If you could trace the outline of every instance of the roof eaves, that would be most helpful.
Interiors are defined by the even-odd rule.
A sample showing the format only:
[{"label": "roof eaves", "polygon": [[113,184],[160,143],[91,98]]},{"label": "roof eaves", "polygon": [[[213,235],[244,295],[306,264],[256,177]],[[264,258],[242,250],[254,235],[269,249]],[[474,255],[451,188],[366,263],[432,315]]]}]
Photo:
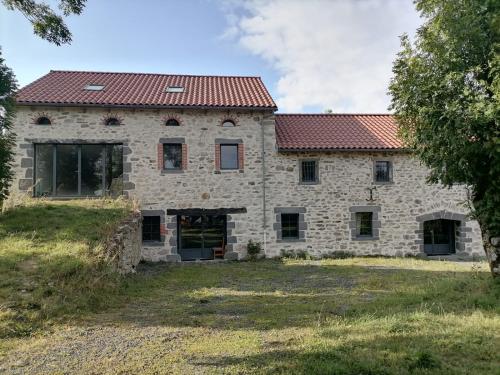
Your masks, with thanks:
[{"label": "roof eaves", "polygon": [[312,147],[306,148],[295,148],[279,147],[278,145],[278,152],[295,152],[293,153],[301,152],[372,152],[376,151],[391,152],[409,152],[410,150],[406,148],[399,148],[395,147],[389,148],[310,148]]},{"label": "roof eaves", "polygon": [[263,110],[277,110],[277,107],[265,106],[252,106],[248,105],[232,106],[204,105],[156,105],[134,104],[110,104],[102,103],[104,104],[96,103],[71,103],[49,102],[41,102],[19,101],[15,104],[19,106],[36,106],[71,107],[83,107],[106,108],[121,108],[125,109],[129,108],[149,109],[174,109],[178,108],[189,109],[240,109]]}]

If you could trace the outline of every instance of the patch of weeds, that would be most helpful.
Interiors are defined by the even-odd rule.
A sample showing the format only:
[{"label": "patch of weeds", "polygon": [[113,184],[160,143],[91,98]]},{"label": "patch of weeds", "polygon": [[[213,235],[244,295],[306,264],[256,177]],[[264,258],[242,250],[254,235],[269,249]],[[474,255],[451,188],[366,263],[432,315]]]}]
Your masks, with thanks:
[{"label": "patch of weeds", "polygon": [[355,255],[352,253],[344,251],[336,251],[325,254],[321,257],[324,259],[344,259],[353,258]]},{"label": "patch of weeds", "polygon": [[388,332],[394,334],[407,334],[415,331],[415,328],[410,324],[403,322],[398,322],[394,324],[389,328]]},{"label": "patch of weeds", "polygon": [[440,363],[439,362],[431,353],[427,352],[419,352],[416,357],[410,364],[408,368],[412,372],[418,369],[435,369],[440,367]]},{"label": "patch of weeds", "polygon": [[281,257],[284,258],[299,260],[309,260],[313,259],[311,255],[307,251],[303,250],[288,250],[282,249],[281,252]]}]

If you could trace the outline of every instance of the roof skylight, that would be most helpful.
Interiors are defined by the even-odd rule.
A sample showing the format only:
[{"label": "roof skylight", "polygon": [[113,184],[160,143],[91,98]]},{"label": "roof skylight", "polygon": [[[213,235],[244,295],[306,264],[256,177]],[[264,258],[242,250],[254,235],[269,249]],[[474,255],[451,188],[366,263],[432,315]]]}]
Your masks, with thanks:
[{"label": "roof skylight", "polygon": [[102,91],[105,87],[104,85],[94,84],[87,84],[84,89],[88,91]]},{"label": "roof skylight", "polygon": [[169,86],[166,88],[166,92],[169,93],[183,93],[184,91],[184,87],[180,86]]}]

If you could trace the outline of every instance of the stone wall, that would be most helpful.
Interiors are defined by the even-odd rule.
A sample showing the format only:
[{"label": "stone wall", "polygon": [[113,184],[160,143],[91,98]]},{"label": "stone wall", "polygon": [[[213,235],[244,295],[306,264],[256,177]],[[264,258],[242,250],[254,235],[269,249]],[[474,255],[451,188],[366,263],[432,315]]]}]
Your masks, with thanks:
[{"label": "stone wall", "polygon": [[[270,128],[274,135],[274,123],[271,111],[184,110],[142,110],[87,108],[19,107],[15,122],[15,131],[17,138],[14,187],[26,191],[33,183],[33,142],[88,142],[93,143],[120,142],[124,144],[124,194],[139,200],[141,209],[145,211],[161,211],[163,226],[162,242],[143,246],[143,259],[150,261],[169,261],[178,260],[176,244],[177,238],[176,216],[166,214],[168,209],[203,208],[207,209],[228,208],[246,208],[245,213],[231,214],[231,236],[232,243],[228,244],[231,258],[245,256],[247,242],[251,239],[262,242],[263,238],[262,127]],[[187,166],[181,173],[169,173],[158,169],[158,146],[162,139],[183,139],[187,147]],[[240,142],[244,145],[244,169],[217,171],[215,163],[216,143],[222,140]],[[122,122],[121,126],[105,126],[102,120],[109,116],[117,116]],[[49,117],[53,125],[36,125],[34,121],[40,114]],[[166,127],[165,120],[175,117],[182,125],[177,127]],[[224,119],[231,119],[236,123],[235,127],[225,128],[220,125]]]},{"label": "stone wall", "polygon": [[[278,256],[282,250],[302,250],[318,256],[336,251],[349,252],[361,255],[416,255],[422,253],[422,217],[460,215],[461,224],[457,251],[463,255],[483,255],[479,226],[467,217],[468,210],[463,203],[467,197],[463,187],[446,188],[426,184],[427,169],[408,154],[399,152],[383,153],[358,152],[306,153],[279,153],[276,148],[273,114],[269,111],[171,110],[140,110],[87,108],[21,107],[14,122],[17,139],[14,188],[25,191],[33,184],[33,142],[120,142],[124,144],[124,193],[139,200],[143,213],[159,213],[162,225],[161,242],[143,245],[142,258],[149,261],[177,261],[177,218],[169,213],[174,209],[196,209],[245,208],[241,212],[228,215],[228,248],[231,259],[246,256],[246,245],[250,239],[262,243],[266,256]],[[187,156],[186,168],[179,173],[168,173],[158,168],[158,146],[164,139],[182,139],[186,146],[183,150]],[[215,159],[217,142],[221,140],[244,144],[244,169],[225,171],[217,170]],[[353,213],[356,207],[372,206],[376,215],[378,238],[360,241],[352,237]],[[296,209],[301,216],[301,236],[298,241],[291,242],[279,238],[279,211]],[[320,184],[308,185],[299,184],[299,161],[302,157],[319,160]],[[393,162],[393,184],[373,184],[373,161],[378,158],[389,159]],[[121,118],[122,126],[104,126],[102,120],[108,116]],[[34,119],[41,114],[50,117],[52,125],[34,125]],[[168,127],[163,124],[170,117],[178,119],[182,126]],[[221,126],[223,119],[232,119],[238,126],[227,129]],[[372,201],[368,189],[374,187]]]},{"label": "stone wall", "polygon": [[135,212],[129,217],[120,223],[113,234],[108,240],[105,247],[105,252],[106,256],[114,265],[119,272],[124,274],[135,272],[136,267],[140,261],[142,256],[141,216],[139,212]]},{"label": "stone wall", "polygon": [[[277,256],[283,250],[305,251],[317,256],[334,252],[348,252],[360,255],[384,255],[393,256],[418,255],[423,253],[423,218],[459,220],[461,224],[457,238],[457,255],[465,257],[484,255],[478,223],[467,217],[469,211],[465,204],[467,191],[462,187],[445,188],[439,185],[426,184],[427,169],[408,153],[396,152],[385,153],[361,152],[333,152],[329,153],[282,153],[269,159],[266,177],[266,192],[268,228],[266,250],[267,256]],[[279,238],[279,233],[276,229],[279,219],[274,211],[276,207],[298,207],[307,209],[303,214],[303,241],[286,241]],[[360,241],[352,236],[354,211],[374,212],[374,238]],[[299,163],[300,159],[315,159],[319,161],[319,183],[310,185],[299,184]],[[391,160],[393,165],[393,183],[374,184],[373,168],[374,160]],[[374,188],[372,196],[370,201],[370,189]]]}]

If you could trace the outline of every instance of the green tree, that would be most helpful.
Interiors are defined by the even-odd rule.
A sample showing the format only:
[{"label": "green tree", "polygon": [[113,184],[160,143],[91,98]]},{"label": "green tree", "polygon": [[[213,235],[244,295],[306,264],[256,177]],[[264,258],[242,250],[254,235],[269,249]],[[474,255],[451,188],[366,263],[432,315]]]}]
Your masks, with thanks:
[{"label": "green tree", "polygon": [[13,97],[17,87],[15,77],[11,69],[5,65],[0,51],[0,203],[7,197],[12,177],[11,165],[13,160],[13,153],[12,149],[14,144],[14,136],[11,130],[14,111],[14,99]]},{"label": "green tree", "polygon": [[[2,0],[4,5],[10,10],[17,10],[23,14],[33,25],[34,33],[43,39],[48,41],[57,45],[65,44],[69,44],[72,39],[71,33],[65,23],[63,17],[59,15],[49,6],[43,3],[38,3],[33,0]],[[59,7],[65,17],[73,14],[80,15],[84,8],[86,0],[59,0]]]},{"label": "green tree", "polygon": [[[17,86],[15,77],[13,71],[5,65],[0,50],[0,203],[7,197],[9,188],[13,175],[11,169],[13,158],[14,135],[11,128],[14,115],[14,107],[15,103],[14,96]],[[48,41],[57,45],[66,44],[71,42],[71,34],[64,21],[63,17],[57,14],[47,5],[43,3],[38,3],[32,0],[1,0],[8,10],[19,10],[32,24],[36,35]],[[86,0],[60,0],[59,7],[65,17],[73,14],[79,14],[83,11]]]},{"label": "green tree", "polygon": [[493,275],[500,276],[500,132],[500,0],[415,0],[416,7],[425,23],[419,28],[413,43],[406,34],[401,38],[402,48],[395,61],[389,90],[392,97],[391,108],[394,112],[400,127],[400,133],[406,144],[430,169],[429,182],[447,185],[463,184],[469,187],[470,195],[469,202],[474,216],[479,222],[482,232],[484,245]]}]

